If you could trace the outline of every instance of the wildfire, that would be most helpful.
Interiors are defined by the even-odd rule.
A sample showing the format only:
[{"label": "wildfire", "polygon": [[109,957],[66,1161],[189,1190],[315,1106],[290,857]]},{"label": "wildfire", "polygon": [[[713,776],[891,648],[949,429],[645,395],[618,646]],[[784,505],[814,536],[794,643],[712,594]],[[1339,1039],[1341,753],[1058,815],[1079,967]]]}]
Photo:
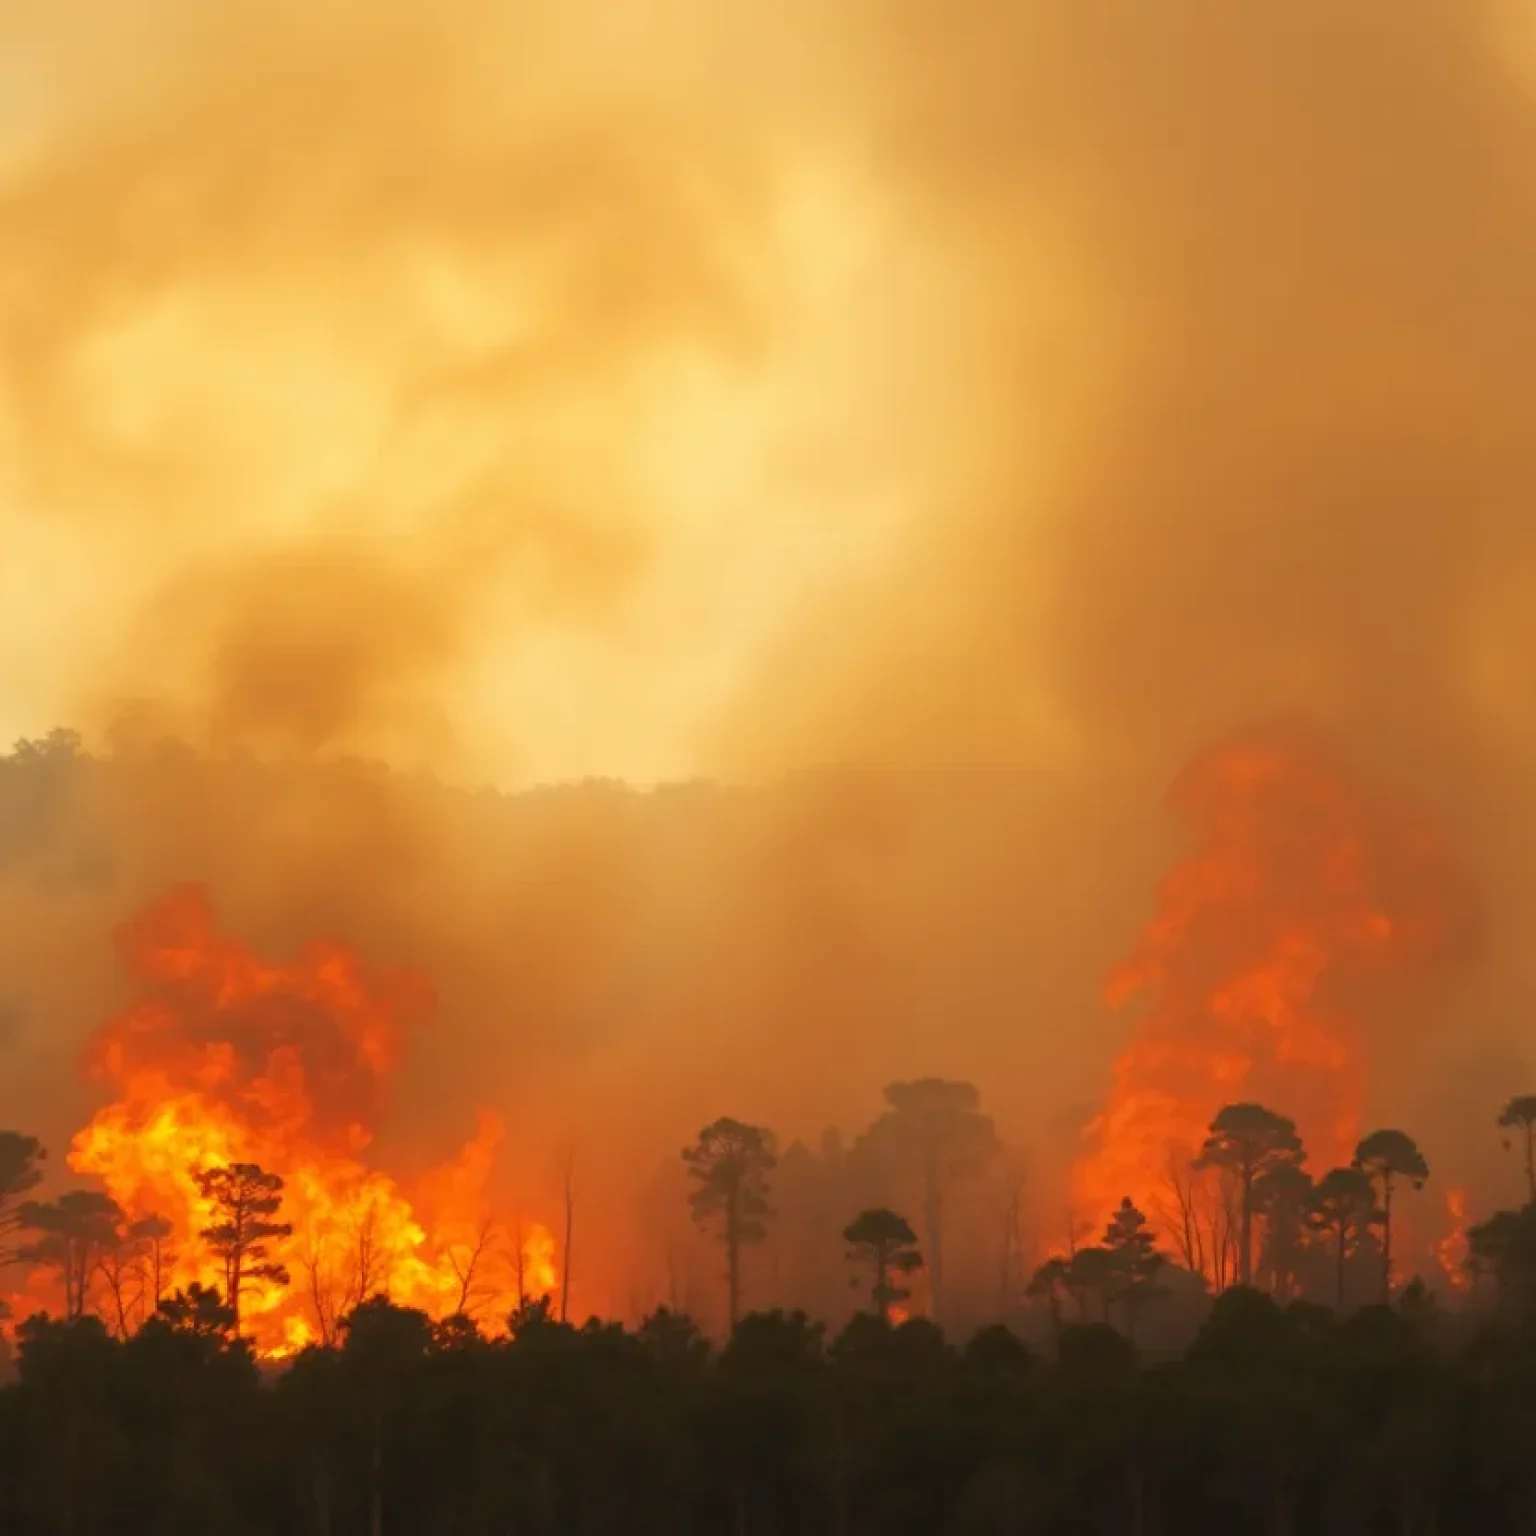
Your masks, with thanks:
[{"label": "wildfire", "polygon": [[1460,889],[1437,842],[1423,826],[1367,793],[1340,768],[1324,742],[1295,728],[1272,728],[1228,741],[1198,756],[1171,788],[1169,807],[1191,836],[1194,847],[1162,883],[1156,913],[1105,990],[1110,1006],[1141,1005],[1130,1043],[1115,1062],[1107,1102],[1086,1131],[1089,1147],[1072,1172],[1074,1214],[1095,1230],[1126,1194],[1146,1213],[1170,1223],[1170,1188],[1200,1146],[1214,1112],[1226,1103],[1255,1098],[1295,1117],[1317,1164],[1347,1161],[1359,1133],[1364,1067],[1361,1010],[1386,974],[1435,952],[1449,934],[1450,894]]},{"label": "wildfire", "polygon": [[267,1259],[288,1271],[288,1284],[258,1276],[241,1292],[242,1329],[265,1355],[280,1355],[333,1336],[349,1307],[377,1293],[440,1317],[462,1310],[492,1322],[556,1287],[553,1243],[542,1227],[508,1234],[487,1219],[490,1178],[504,1128],[488,1113],[453,1165],[420,1181],[414,1199],[367,1155],[399,1057],[402,1032],[430,1013],[429,994],[409,976],[368,971],[343,947],[313,943],[288,965],[265,962],[219,929],[204,891],[186,886],[152,905],[118,933],[123,964],[139,996],[129,1010],[100,1029],[88,1048],[87,1068],[117,1095],[74,1139],[67,1156],[71,1169],[99,1179],[130,1222],[163,1218],[151,1287],[140,1263],[132,1303],[144,1314],[158,1292],[196,1282],[225,1289],[224,1267],[198,1235],[218,1219],[197,1178],[205,1170],[252,1162],[285,1180],[278,1220],[292,1224],[292,1235],[271,1239]]},{"label": "wildfire", "polygon": [[1466,1265],[1470,1250],[1467,1236],[1468,1216],[1468,1191],[1456,1188],[1446,1192],[1446,1215],[1451,1227],[1448,1233],[1433,1244],[1433,1252],[1447,1288],[1453,1291],[1468,1290],[1472,1281]]}]

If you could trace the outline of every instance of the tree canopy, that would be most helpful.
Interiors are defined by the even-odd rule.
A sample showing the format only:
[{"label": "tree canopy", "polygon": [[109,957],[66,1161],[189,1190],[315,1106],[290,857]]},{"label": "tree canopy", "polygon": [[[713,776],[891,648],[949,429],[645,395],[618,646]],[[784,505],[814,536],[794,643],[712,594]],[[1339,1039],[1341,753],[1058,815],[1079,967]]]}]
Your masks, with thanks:
[{"label": "tree canopy", "polygon": [[910,1298],[910,1290],[899,1283],[899,1278],[922,1268],[922,1258],[917,1246],[916,1235],[905,1218],[886,1208],[873,1208],[862,1212],[844,1229],[843,1238],[850,1246],[849,1258],[872,1269],[871,1300],[874,1311],[883,1320],[889,1321],[892,1307]]}]

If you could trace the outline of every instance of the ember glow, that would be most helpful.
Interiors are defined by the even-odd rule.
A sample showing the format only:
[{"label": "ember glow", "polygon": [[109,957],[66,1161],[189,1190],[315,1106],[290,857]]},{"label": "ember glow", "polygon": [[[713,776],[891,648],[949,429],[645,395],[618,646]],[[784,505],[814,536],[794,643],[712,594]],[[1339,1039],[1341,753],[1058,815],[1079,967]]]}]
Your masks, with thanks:
[{"label": "ember glow", "polygon": [[1088,1149],[1072,1172],[1075,1215],[1097,1230],[1123,1195],[1168,1223],[1171,1185],[1185,1175],[1215,1113],[1225,1103],[1256,1099],[1295,1117],[1315,1168],[1348,1162],[1360,1133],[1366,1065],[1363,1023],[1393,975],[1439,954],[1454,932],[1462,886],[1429,828],[1368,792],[1340,767],[1326,743],[1294,729],[1273,727],[1220,744],[1197,757],[1174,784],[1168,803],[1193,845],[1161,885],[1156,913],[1106,988],[1110,1005],[1140,1007],[1130,1042],[1115,1062],[1107,1102],[1087,1129]]},{"label": "ember glow", "polygon": [[1433,1251],[1444,1283],[1452,1292],[1470,1289],[1471,1279],[1467,1265],[1470,1250],[1467,1236],[1469,1195],[1465,1189],[1453,1188],[1446,1193],[1445,1204],[1449,1231],[1434,1244]]},{"label": "ember glow", "polygon": [[[71,1169],[98,1178],[131,1221],[158,1214],[169,1222],[163,1287],[224,1284],[223,1268],[197,1236],[215,1217],[196,1180],[201,1171],[240,1162],[256,1163],[286,1180],[279,1219],[292,1224],[293,1236],[272,1241],[268,1257],[290,1272],[288,1286],[256,1279],[242,1297],[242,1327],[264,1355],[282,1355],[308,1343],[331,1340],[350,1306],[376,1293],[441,1317],[463,1310],[493,1328],[520,1303],[549,1294],[556,1284],[553,1243],[542,1226],[492,1222],[492,1181],[504,1127],[488,1113],[453,1164],[405,1186],[368,1156],[407,1030],[431,1014],[431,997],[414,978],[371,971],[344,948],[313,943],[289,963],[268,963],[220,930],[204,891],[186,886],[155,903],[119,931],[123,964],[139,996],[128,1010],[99,1030],[87,1053],[91,1074],[112,1087],[115,1097],[74,1139],[67,1158]],[[154,1308],[141,1280],[132,1301],[140,1313]]]}]

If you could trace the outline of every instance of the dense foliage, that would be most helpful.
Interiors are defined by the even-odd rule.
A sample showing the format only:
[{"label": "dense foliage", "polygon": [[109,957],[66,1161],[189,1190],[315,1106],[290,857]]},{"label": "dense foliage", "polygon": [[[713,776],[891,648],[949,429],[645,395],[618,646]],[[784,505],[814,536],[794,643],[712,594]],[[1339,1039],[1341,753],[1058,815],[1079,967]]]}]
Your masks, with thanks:
[{"label": "dense foliage", "polygon": [[[916,1230],[894,1209],[865,1209],[842,1232],[869,1307],[834,1337],[802,1311],[746,1312],[718,1346],[685,1317],[663,1308],[638,1325],[561,1322],[552,1296],[523,1304],[494,1338],[463,1313],[437,1320],[374,1295],[342,1318],[331,1343],[282,1360],[257,1360],[225,1295],[197,1284],[158,1298],[147,1321],[129,1327],[122,1306],[84,1306],[90,1279],[124,1251],[96,1208],[25,1201],[43,1151],[31,1137],[0,1136],[0,1209],[17,1259],[53,1264],[63,1276],[64,1315],[22,1321],[0,1402],[0,1473],[6,1533],[79,1536],[130,1531],[252,1533],[623,1533],[1063,1533],[1466,1533],[1528,1529],[1536,1501],[1536,1465],[1528,1455],[1536,1398],[1536,1204],[1499,1214],[1468,1232],[1472,1303],[1448,1312],[1422,1284],[1392,1285],[1387,1232],[1392,1181],[1424,1182],[1429,1165],[1404,1132],[1372,1132],[1352,1165],[1312,1182],[1292,1123],[1259,1104],[1223,1108],[1199,1161],[1218,1177],[1207,1237],[1227,1256],[1208,1273],[1178,1265],[1128,1198],[1097,1241],[1045,1260],[1025,1289],[1019,1329],[995,1324],[954,1343],[927,1317],[897,1322],[902,1278],[926,1267]],[[694,1214],[724,1248],[734,1308],[738,1255],[772,1220],[773,1135],[762,1128],[720,1119],[686,1150]],[[234,1291],[260,1271],[288,1283],[266,1257],[282,1203],[283,1179],[249,1164],[206,1175],[218,1219],[202,1235]],[[922,1084],[923,1118],[891,1127],[929,1169],[946,1165],[931,1149],[966,1148],[950,1176],[985,1153],[968,1104],[927,1115],[947,1085]],[[1349,1265],[1383,1298],[1350,1313],[1315,1300]],[[153,1232],[134,1249],[141,1290],[156,1267]]]},{"label": "dense foliage", "polygon": [[316,1532],[735,1533],[1134,1532],[1481,1533],[1527,1529],[1536,1489],[1536,1465],[1528,1455],[1536,1397],[1536,1340],[1514,1319],[1466,1337],[1430,1306],[1370,1307],[1346,1318],[1237,1287],[1218,1299],[1182,1358],[1147,1364],[1120,1333],[1102,1324],[1068,1324],[1051,1359],[996,1327],[955,1348],[925,1320],[894,1328],[865,1315],[831,1341],[803,1314],[749,1314],[717,1352],[684,1319],[661,1311],[633,1331],[595,1321],[575,1329],[531,1308],[508,1341],[486,1341],[466,1319],[437,1323],[377,1299],[354,1311],[338,1350],[312,1349],[281,1370],[259,1368],[209,1295],[177,1299],[134,1336],[118,1342],[96,1318],[23,1324],[16,1381],[0,1392],[0,1469],[5,1530],[18,1536],[131,1532]]}]

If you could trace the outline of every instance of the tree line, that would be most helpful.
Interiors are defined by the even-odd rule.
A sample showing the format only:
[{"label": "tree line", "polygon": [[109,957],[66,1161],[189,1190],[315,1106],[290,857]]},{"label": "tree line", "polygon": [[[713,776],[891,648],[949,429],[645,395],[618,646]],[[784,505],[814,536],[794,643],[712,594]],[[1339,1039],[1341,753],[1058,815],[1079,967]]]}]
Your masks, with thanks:
[{"label": "tree line", "polygon": [[[1304,1295],[1327,1298],[1340,1310],[1346,1305],[1347,1281],[1356,1260],[1364,1259],[1374,1267],[1374,1300],[1390,1303],[1394,1287],[1392,1231],[1394,1196],[1404,1184],[1421,1189],[1430,1176],[1427,1161],[1412,1136],[1393,1127],[1374,1131],[1360,1141],[1351,1162],[1313,1177],[1294,1120],[1261,1104],[1242,1102],[1224,1106],[1213,1119],[1202,1147],[1182,1168],[1171,1162],[1159,1213],[1183,1270],[1217,1294],[1230,1283],[1266,1289],[1284,1303]],[[1049,1256],[1032,1275],[1028,1294],[1046,1305],[1059,1326],[1063,1304],[1072,1304],[1083,1319],[1094,1306],[1105,1323],[1117,1309],[1131,1338],[1147,1305],[1168,1294],[1159,1277],[1172,1256],[1156,1248],[1147,1217],[1126,1197],[1099,1242]]]},{"label": "tree line", "polygon": [[[565,1322],[551,1297],[522,1302],[496,1338],[463,1312],[438,1320],[375,1295],[358,1300],[324,1343],[279,1366],[258,1360],[242,1331],[239,1302],[251,1284],[287,1285],[271,1245],[287,1235],[281,1175],[246,1163],[202,1174],[212,1219],[198,1238],[219,1261],[223,1287],[165,1289],[168,1232],[124,1224],[87,1190],[36,1203],[43,1149],[19,1133],[0,1133],[0,1238],[7,1256],[56,1266],[65,1308],[18,1323],[13,1378],[0,1389],[0,1526],[19,1535],[124,1531],[582,1533],[672,1530],[704,1533],[1103,1532],[1478,1532],[1528,1529],[1536,1497],[1527,1415],[1536,1399],[1536,1096],[1511,1099],[1498,1122],[1524,1159],[1528,1202],[1470,1230],[1469,1271],[1493,1282],[1489,1306],[1448,1312],[1422,1284],[1394,1285],[1392,1220],[1396,1191],[1429,1180],[1427,1159],[1404,1131],[1365,1136],[1349,1166],[1311,1175],[1293,1121],[1258,1104],[1225,1105],[1187,1171],[1220,1198],[1188,1203],[1190,1224],[1162,1246],[1147,1215],[1123,1199],[1096,1242],[1047,1258],[1023,1289],[1044,1330],[991,1325],[953,1343],[931,1316],[904,1317],[910,1281],[942,1254],[954,1177],[986,1156],[992,1132],[967,1084],[892,1084],[881,1129],[917,1169],[918,1221],[882,1205],[851,1213],[841,1231],[862,1308],[835,1336],[801,1310],[746,1308],[743,1263],[773,1223],[777,1142],[768,1129],[725,1117],[705,1127],[683,1152],[690,1215],[720,1243],[730,1328],[722,1345],[665,1306],[635,1325]],[[90,1282],[131,1261],[146,1295],[135,1327],[110,1284],[88,1305]],[[1204,1302],[1177,1348],[1147,1325],[1178,1312],[1180,1286]],[[1347,1311],[1340,1263],[1363,1292]]]},{"label": "tree line", "polygon": [[[1054,1334],[1066,1320],[1112,1322],[1134,1341],[1143,1318],[1177,1295],[1208,1298],[1235,1284],[1267,1291],[1283,1304],[1302,1298],[1334,1305],[1391,1300],[1397,1285],[1393,1243],[1394,1202],[1401,1187],[1421,1188],[1431,1176],[1427,1160],[1410,1134],[1391,1127],[1363,1137],[1350,1164],[1313,1176],[1294,1120],[1259,1103],[1225,1105],[1212,1120],[1204,1145],[1181,1165],[1173,1160],[1150,1214],[1124,1197],[1095,1242],[1070,1242],[1024,1275],[996,1315],[1018,1323],[1010,1303],[1047,1316]],[[921,1213],[917,1224],[889,1204],[872,1202],[846,1214],[841,1229],[848,1257],[861,1268],[870,1311],[886,1320],[912,1296],[907,1281],[922,1273],[927,1314],[944,1320],[946,1220],[963,1179],[998,1159],[1002,1144],[973,1084],[930,1078],[889,1084],[885,1111],[859,1141],[915,1176],[907,1183]],[[95,1311],[122,1338],[153,1316],[164,1299],[178,1256],[170,1223],[154,1214],[129,1219],[110,1197],[94,1189],[69,1190],[50,1202],[28,1198],[41,1181],[45,1152],[35,1137],[0,1131],[0,1266],[38,1264],[55,1272],[66,1322]],[[776,1215],[773,1184],[781,1159],[771,1130],[725,1116],[704,1127],[683,1153],[691,1218],[718,1239],[724,1254],[725,1322],[733,1331],[742,1317],[746,1254],[766,1239]],[[287,1287],[293,1279],[272,1252],[294,1229],[282,1218],[283,1176],[251,1163],[200,1170],[195,1179],[213,1218],[195,1236],[224,1279],[220,1292],[239,1332],[243,1302],[252,1286]],[[1510,1254],[1519,1257],[1524,1213],[1502,1210],[1466,1232],[1468,1281],[1488,1280],[1503,1294]],[[1536,1094],[1509,1099],[1497,1119],[1508,1146],[1521,1148],[1529,1200],[1536,1202]],[[388,1275],[370,1269],[342,1309],[328,1309],[315,1288],[321,1342],[334,1342],[342,1312],[388,1287]],[[472,1274],[465,1273],[459,1310],[471,1311]],[[569,1271],[561,1274],[560,1321],[567,1315]],[[566,1227],[571,1223],[571,1188],[566,1167]],[[520,1271],[519,1302],[529,1299]]]},{"label": "tree line", "polygon": [[[1474,1536],[1531,1529],[1536,1467],[1529,1453],[1536,1400],[1536,1316],[1528,1309],[1489,1316],[1472,1329],[1412,1293],[1348,1313],[1236,1284],[1215,1300],[1186,1348],[1155,1359],[1106,1322],[1065,1319],[1051,1349],[1030,1349],[1013,1330],[993,1324],[956,1346],[926,1317],[893,1326],[873,1303],[835,1336],[801,1312],[745,1312],[722,1347],[664,1308],[631,1329],[594,1319],[581,1327],[558,1321],[547,1298],[519,1309],[508,1337],[489,1339],[462,1314],[439,1321],[375,1296],[351,1310],[333,1347],[310,1347],[278,1373],[257,1363],[217,1292],[194,1287],[167,1297],[142,1327],[118,1339],[96,1314],[21,1323],[16,1378],[0,1390],[0,1525],[15,1536],[110,1536],[140,1530],[237,1536],[383,1536],[384,1532],[585,1536],[668,1530],[704,1536],[1108,1535],[1262,1532],[1286,1536]],[[1536,1295],[1529,1256],[1505,1275]]]},{"label": "tree line", "polygon": [[[57,1273],[66,1323],[83,1319],[93,1297],[120,1338],[152,1318],[165,1301],[177,1257],[172,1224],[158,1213],[129,1219],[116,1201],[102,1192],[86,1189],[69,1190],[50,1202],[23,1198],[42,1182],[46,1152],[37,1138],[13,1131],[0,1131],[0,1268],[16,1264],[40,1266]],[[214,1216],[197,1235],[206,1253],[222,1268],[232,1331],[239,1333],[241,1302],[256,1280],[286,1286],[291,1278],[285,1267],[271,1257],[271,1243],[292,1234],[292,1224],[277,1220],[284,1184],[282,1177],[250,1162],[197,1170],[194,1180]]]}]

